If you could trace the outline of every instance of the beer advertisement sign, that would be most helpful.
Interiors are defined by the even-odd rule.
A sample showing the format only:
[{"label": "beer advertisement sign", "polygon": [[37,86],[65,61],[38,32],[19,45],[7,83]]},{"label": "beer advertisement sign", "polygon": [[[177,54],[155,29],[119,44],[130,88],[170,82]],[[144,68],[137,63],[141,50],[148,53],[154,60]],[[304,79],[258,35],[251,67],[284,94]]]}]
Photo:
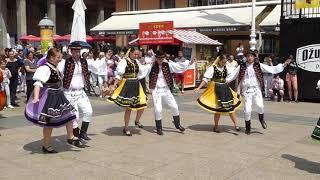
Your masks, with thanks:
[{"label": "beer advertisement sign", "polygon": [[296,59],[298,67],[304,70],[312,72],[320,72],[320,44],[314,44],[312,45],[304,46],[297,49],[296,55]]},{"label": "beer advertisement sign", "polygon": [[320,0],[296,0],[295,7],[296,5],[296,9],[311,8],[315,8],[320,7]]}]

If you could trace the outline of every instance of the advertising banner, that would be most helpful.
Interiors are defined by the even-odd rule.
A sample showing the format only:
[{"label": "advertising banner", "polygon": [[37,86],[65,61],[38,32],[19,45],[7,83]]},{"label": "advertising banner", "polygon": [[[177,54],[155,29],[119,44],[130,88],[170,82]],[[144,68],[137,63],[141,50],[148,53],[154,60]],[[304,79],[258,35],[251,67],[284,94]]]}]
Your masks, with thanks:
[{"label": "advertising banner", "polygon": [[166,44],[170,44],[174,43],[173,32],[173,21],[166,21],[162,22],[156,22],[140,23],[139,26],[139,44],[144,45],[151,45]]},{"label": "advertising banner", "polygon": [[320,7],[320,0],[296,0],[296,9],[309,8],[313,8]]},{"label": "advertising banner", "polygon": [[312,72],[320,72],[320,44],[311,44],[313,45],[309,45],[298,48],[296,54],[296,59],[298,67],[304,70]]},{"label": "advertising banner", "polygon": [[48,49],[48,48],[53,46],[53,30],[50,28],[41,28],[40,30],[40,34],[41,42],[40,40],[41,46],[41,53],[44,54]]},{"label": "advertising banner", "polygon": [[188,69],[188,70],[184,72],[184,87],[186,88],[190,88],[195,87],[195,70],[194,68],[192,69]]}]

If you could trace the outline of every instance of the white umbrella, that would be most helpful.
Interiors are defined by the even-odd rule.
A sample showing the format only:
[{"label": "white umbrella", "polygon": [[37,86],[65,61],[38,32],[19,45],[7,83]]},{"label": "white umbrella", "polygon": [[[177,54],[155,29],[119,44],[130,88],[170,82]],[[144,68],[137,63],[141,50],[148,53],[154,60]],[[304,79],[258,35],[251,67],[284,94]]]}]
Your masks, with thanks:
[{"label": "white umbrella", "polygon": [[11,48],[11,41],[10,36],[7,32],[6,36],[7,38],[7,48]]},{"label": "white umbrella", "polygon": [[72,9],[74,10],[74,14],[72,27],[71,34],[70,43],[76,41],[81,41],[86,42],[86,36],[85,17],[85,13],[86,7],[83,1],[84,0],[75,0],[74,5],[73,3]]}]

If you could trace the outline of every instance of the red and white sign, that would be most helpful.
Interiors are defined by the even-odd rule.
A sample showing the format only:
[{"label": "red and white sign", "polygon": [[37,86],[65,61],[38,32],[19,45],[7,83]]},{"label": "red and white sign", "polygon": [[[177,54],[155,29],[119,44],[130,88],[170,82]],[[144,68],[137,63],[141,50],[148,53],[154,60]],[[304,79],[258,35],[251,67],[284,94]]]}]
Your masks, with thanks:
[{"label": "red and white sign", "polygon": [[188,69],[188,70],[184,72],[184,87],[187,88],[191,88],[195,87],[195,69]]},{"label": "red and white sign", "polygon": [[170,44],[174,43],[173,32],[173,21],[165,21],[163,22],[156,22],[140,23],[139,26],[139,44],[147,45],[158,44]]}]

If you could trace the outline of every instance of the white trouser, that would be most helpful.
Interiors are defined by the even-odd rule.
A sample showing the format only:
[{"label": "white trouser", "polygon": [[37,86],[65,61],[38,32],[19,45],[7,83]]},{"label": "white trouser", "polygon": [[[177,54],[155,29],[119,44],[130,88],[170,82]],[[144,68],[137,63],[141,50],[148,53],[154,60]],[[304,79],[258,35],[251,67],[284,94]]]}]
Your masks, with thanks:
[{"label": "white trouser", "polygon": [[83,113],[82,120],[84,122],[90,122],[93,110],[92,111],[92,107],[88,97],[87,96],[84,90],[69,90],[71,91],[66,91],[64,92],[65,96],[74,107],[75,107],[76,111],[77,120],[73,121],[73,128],[77,128],[79,123],[79,110]]},{"label": "white trouser", "polygon": [[247,88],[243,89],[244,103],[244,112],[245,120],[247,121],[251,120],[252,104],[253,101],[255,103],[257,107],[257,111],[259,114],[263,114],[264,113],[264,109],[262,93],[259,87],[250,87],[252,88]]},{"label": "white trouser", "polygon": [[98,80],[99,88],[101,88],[102,87],[105,80],[105,75],[98,75]]},{"label": "white trouser", "polygon": [[9,83],[7,82],[3,82],[5,83],[1,83],[2,89],[3,90],[4,90],[6,95],[7,101],[7,106],[11,105],[10,96],[10,92]]},{"label": "white trouser", "polygon": [[178,106],[169,88],[167,87],[162,88],[158,88],[156,87],[152,92],[153,102],[154,104],[155,120],[161,120],[162,118],[162,100],[166,101],[167,104],[170,108],[173,116],[178,116],[179,114]]},{"label": "white trouser", "polygon": [[97,86],[98,79],[98,75],[93,73],[91,73],[90,80],[90,82],[94,87]]},{"label": "white trouser", "polygon": [[264,89],[265,97],[267,98],[269,97],[269,93],[268,92],[270,88],[271,90],[271,84],[273,77],[272,73],[271,75],[267,74],[269,75],[264,75]]},{"label": "white trouser", "polygon": [[17,90],[20,91],[26,91],[26,76],[25,72],[24,74],[20,72],[19,73],[20,79],[20,83],[22,84],[18,85]]}]

